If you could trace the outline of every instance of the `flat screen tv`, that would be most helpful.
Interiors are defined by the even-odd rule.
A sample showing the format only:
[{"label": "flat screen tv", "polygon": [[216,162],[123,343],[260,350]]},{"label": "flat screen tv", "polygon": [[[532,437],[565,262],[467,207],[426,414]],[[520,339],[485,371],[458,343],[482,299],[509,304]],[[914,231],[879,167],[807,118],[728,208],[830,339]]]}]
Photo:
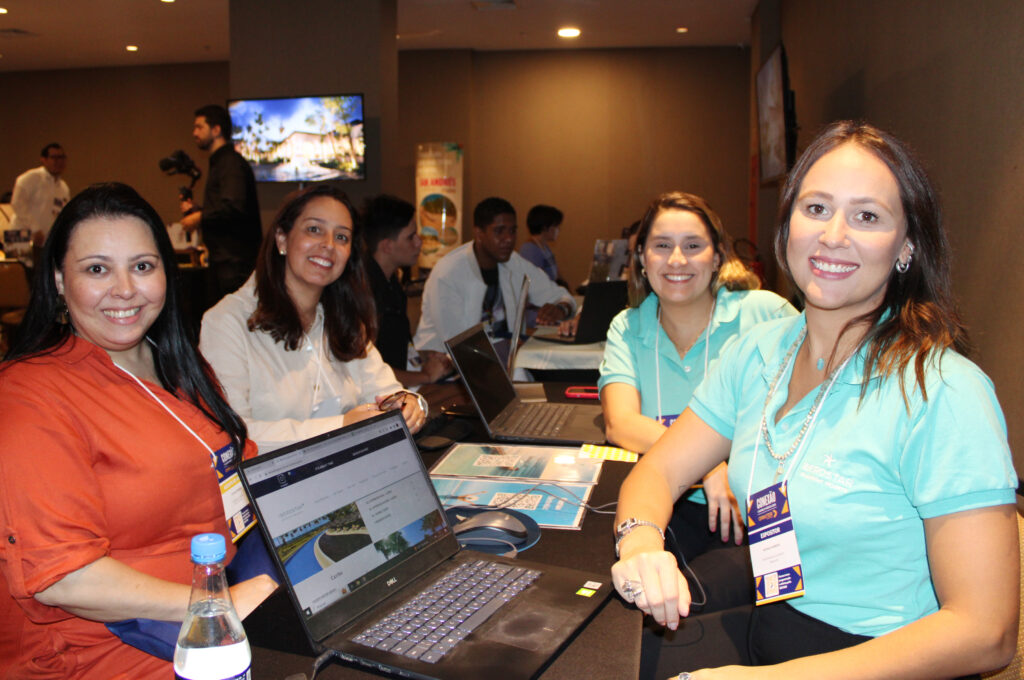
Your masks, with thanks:
[{"label": "flat screen tv", "polygon": [[363,96],[357,94],[289,98],[229,100],[228,105],[232,120],[235,149],[251,164],[257,182],[307,182],[329,180],[362,180],[366,179],[363,113]]}]

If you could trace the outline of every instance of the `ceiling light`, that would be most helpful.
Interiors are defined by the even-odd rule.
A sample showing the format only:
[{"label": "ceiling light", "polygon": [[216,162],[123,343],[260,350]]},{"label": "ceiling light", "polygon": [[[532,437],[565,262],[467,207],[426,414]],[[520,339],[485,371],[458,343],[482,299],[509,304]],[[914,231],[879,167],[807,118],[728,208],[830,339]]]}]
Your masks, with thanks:
[{"label": "ceiling light", "polygon": [[686,27],[678,27],[675,29],[678,34],[683,34],[687,33],[689,29]]},{"label": "ceiling light", "polygon": [[557,33],[559,37],[568,39],[575,38],[579,37],[581,33],[580,29],[573,27],[567,27],[559,29]]},{"label": "ceiling light", "polygon": [[125,49],[129,52],[136,52],[139,50],[138,46],[134,45],[127,45]]},{"label": "ceiling light", "polygon": [[7,14],[8,12],[8,10],[6,8],[2,7],[0,7],[0,14]]},{"label": "ceiling light", "polygon": [[168,3],[172,3],[176,1],[174,0],[161,0],[161,2]]}]

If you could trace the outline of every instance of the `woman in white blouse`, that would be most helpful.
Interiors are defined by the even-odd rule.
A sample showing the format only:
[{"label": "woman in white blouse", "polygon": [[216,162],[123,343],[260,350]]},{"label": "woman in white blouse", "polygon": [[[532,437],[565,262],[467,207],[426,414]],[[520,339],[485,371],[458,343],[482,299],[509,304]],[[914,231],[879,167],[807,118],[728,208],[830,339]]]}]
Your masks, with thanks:
[{"label": "woman in white blouse", "polygon": [[[264,239],[253,276],[237,291],[227,296],[203,316],[199,348],[213,368],[231,405],[245,421],[251,438],[257,442],[261,453],[379,414],[382,399],[403,389],[373,344],[376,328],[373,299],[369,292],[357,237],[357,214],[346,195],[334,187],[319,184],[288,199]],[[407,395],[395,401],[413,433],[422,427],[426,415],[415,395]]]}]

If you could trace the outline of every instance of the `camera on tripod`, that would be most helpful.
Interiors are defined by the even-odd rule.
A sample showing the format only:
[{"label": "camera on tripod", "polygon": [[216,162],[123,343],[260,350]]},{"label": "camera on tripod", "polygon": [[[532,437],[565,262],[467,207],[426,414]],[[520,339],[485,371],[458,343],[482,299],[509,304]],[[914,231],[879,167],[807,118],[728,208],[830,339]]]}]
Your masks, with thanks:
[{"label": "camera on tripod", "polygon": [[[193,188],[202,174],[200,170],[189,156],[181,149],[174,151],[168,156],[158,161],[161,171],[170,176],[181,174],[186,175],[191,178],[189,185],[179,187],[179,202],[192,201],[193,197]],[[192,231],[185,231],[183,236],[185,244],[192,244]],[[184,213],[185,217],[196,212],[201,209],[193,205]]]},{"label": "camera on tripod", "polygon": [[191,179],[190,184],[179,188],[179,201],[193,200],[193,188],[202,174],[194,162],[184,151],[179,149],[159,161],[160,170],[170,176],[178,174],[188,175]]}]

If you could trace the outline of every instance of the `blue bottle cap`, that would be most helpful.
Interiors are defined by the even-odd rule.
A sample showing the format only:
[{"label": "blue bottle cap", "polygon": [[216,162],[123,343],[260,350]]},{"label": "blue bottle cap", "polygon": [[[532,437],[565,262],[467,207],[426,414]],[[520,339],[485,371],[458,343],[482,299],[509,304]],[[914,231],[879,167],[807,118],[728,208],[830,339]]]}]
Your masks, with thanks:
[{"label": "blue bottle cap", "polygon": [[191,542],[191,557],[193,562],[199,564],[207,564],[222,561],[226,555],[226,545],[224,537],[220,534],[216,533],[207,533],[194,536]]}]

